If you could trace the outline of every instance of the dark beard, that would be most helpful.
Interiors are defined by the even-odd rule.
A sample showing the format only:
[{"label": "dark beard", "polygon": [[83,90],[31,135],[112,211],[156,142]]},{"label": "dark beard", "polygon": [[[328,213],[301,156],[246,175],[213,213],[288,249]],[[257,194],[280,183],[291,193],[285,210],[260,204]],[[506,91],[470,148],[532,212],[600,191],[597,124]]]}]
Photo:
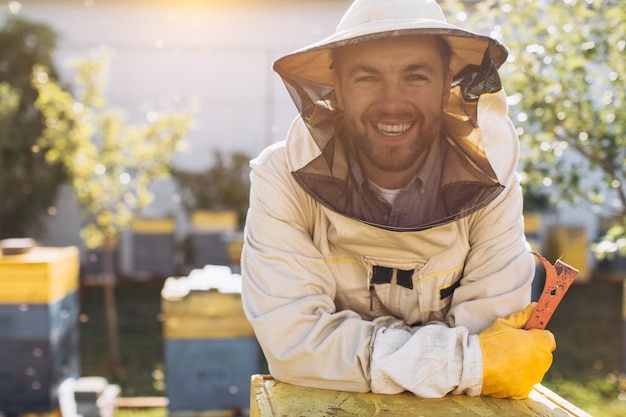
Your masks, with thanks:
[{"label": "dark beard", "polygon": [[356,128],[353,123],[346,121],[345,128],[349,138],[353,140],[360,156],[365,158],[378,169],[387,172],[399,172],[410,168],[420,156],[425,154],[435,140],[439,139],[441,132],[441,119],[440,117],[427,124],[423,119],[419,121],[420,128],[416,136],[409,147],[403,147],[391,145],[387,146],[378,146],[370,139],[368,135]]}]

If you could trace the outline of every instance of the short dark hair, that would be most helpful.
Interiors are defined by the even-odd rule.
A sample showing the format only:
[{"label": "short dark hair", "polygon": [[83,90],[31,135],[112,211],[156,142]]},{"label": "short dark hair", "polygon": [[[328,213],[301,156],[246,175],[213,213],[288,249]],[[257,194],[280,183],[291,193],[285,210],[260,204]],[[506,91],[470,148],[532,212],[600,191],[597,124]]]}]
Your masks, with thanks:
[{"label": "short dark hair", "polygon": [[[438,43],[440,52],[443,59],[443,64],[444,74],[450,67],[450,63],[452,55],[452,49],[449,44],[444,37],[437,35],[425,35],[434,37]],[[341,63],[341,51],[350,45],[345,45],[336,47],[331,50],[331,63],[330,68],[336,71],[340,69]]]}]

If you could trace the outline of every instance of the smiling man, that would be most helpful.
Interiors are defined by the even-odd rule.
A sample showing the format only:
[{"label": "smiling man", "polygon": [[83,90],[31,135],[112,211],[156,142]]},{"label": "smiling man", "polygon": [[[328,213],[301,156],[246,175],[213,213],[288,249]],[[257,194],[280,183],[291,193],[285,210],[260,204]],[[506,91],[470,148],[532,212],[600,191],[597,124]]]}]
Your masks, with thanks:
[{"label": "smiling man", "polygon": [[439,37],[409,36],[376,40],[338,49],[334,52],[335,76],[334,84],[338,110],[343,111],[345,122],[345,136],[353,141],[367,178],[381,187],[398,189],[404,187],[418,172],[432,143],[439,139],[441,132],[441,118],[449,97],[452,74],[449,69],[449,48]]},{"label": "smiling man", "polygon": [[508,53],[498,42],[447,23],[438,5],[432,0],[356,0],[346,12],[334,35],[279,59],[273,67],[283,79],[301,113],[284,141],[271,146],[252,162],[251,195],[242,259],[243,305],[276,380],[313,387],[383,393],[410,391],[420,397],[440,397],[449,393],[525,398],[549,368],[555,344],[550,331],[522,329],[531,313],[530,291],[535,267],[524,238],[521,191],[515,171],[518,155],[518,138],[510,121],[497,71]]}]

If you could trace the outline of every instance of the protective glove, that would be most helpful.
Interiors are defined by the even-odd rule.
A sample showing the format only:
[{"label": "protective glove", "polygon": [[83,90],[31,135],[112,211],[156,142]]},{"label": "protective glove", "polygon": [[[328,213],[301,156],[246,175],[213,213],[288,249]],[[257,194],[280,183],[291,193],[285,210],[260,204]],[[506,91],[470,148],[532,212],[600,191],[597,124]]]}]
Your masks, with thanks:
[{"label": "protective glove", "polygon": [[550,331],[537,329],[525,330],[523,328],[530,317],[536,303],[532,303],[522,310],[512,314],[505,319],[499,318],[495,320],[493,324],[478,334],[483,360],[483,383],[481,395],[502,398],[522,399],[527,398],[534,385],[540,382],[552,363],[552,353],[556,347],[554,336]]}]

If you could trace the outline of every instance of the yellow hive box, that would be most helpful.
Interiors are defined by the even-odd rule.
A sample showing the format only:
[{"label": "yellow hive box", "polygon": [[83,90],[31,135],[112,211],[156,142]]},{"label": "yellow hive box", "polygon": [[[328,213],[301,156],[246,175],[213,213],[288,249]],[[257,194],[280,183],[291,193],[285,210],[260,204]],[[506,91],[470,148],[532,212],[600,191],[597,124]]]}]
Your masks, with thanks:
[{"label": "yellow hive box", "polygon": [[193,284],[188,284],[191,280],[184,278],[167,278],[161,294],[161,310],[164,316],[163,329],[163,336],[168,339],[224,338],[255,336],[253,330],[244,314],[240,292],[223,292],[213,288],[201,290],[188,288]]},{"label": "yellow hive box", "polygon": [[78,288],[79,282],[79,253],[76,247],[53,248],[49,247],[35,247],[27,253],[0,257],[0,303],[50,303],[61,299]]},{"label": "yellow hive box", "polygon": [[530,246],[532,251],[540,253],[542,252],[542,247],[540,239],[540,234],[541,218],[540,214],[536,213],[524,213],[524,228],[527,241]]},{"label": "yellow hive box", "polygon": [[427,416],[431,417],[468,416],[567,417],[591,417],[589,414],[574,406],[541,385],[537,385],[527,400],[498,399],[487,397],[470,397],[462,395],[452,395],[438,399],[428,399],[418,398],[410,393],[391,395],[361,393],[309,388],[279,382],[267,375],[253,375],[251,379],[251,392],[250,417],[271,417],[294,416],[320,417],[333,416],[369,416],[404,417]]},{"label": "yellow hive box", "polygon": [[565,263],[575,268],[579,271],[577,276],[575,282],[587,282],[591,277],[588,261],[589,244],[585,227],[575,226],[551,226],[548,230],[546,256],[553,264],[559,258]]},{"label": "yellow hive box", "polygon": [[228,249],[229,261],[232,265],[236,265],[240,264],[241,260],[241,256],[243,248],[243,243],[244,245],[243,239],[237,239],[231,240],[228,244]]},{"label": "yellow hive box", "polygon": [[181,298],[169,297],[167,293],[162,293],[161,307],[163,312],[166,316],[187,315],[191,315],[209,317],[221,317],[244,316],[240,293],[229,293],[221,292],[215,289],[209,289],[207,290],[192,290],[185,296]]},{"label": "yellow hive box", "polygon": [[525,232],[530,233],[537,233],[540,231],[541,221],[541,216],[539,213],[529,212],[525,212],[523,216],[524,218],[524,224]]},{"label": "yellow hive box", "polygon": [[177,316],[167,317],[166,315],[163,327],[163,337],[167,339],[210,339],[227,338],[254,337],[253,329],[245,317],[236,316],[228,317]]},{"label": "yellow hive box", "polygon": [[217,232],[231,232],[236,230],[237,226],[237,212],[228,210],[222,211],[209,211],[199,210],[192,213],[191,220],[194,231],[202,233]]},{"label": "yellow hive box", "polygon": [[175,223],[174,219],[168,218],[162,219],[137,219],[133,220],[132,225],[132,232],[139,234],[170,234],[174,232],[175,228]]}]

